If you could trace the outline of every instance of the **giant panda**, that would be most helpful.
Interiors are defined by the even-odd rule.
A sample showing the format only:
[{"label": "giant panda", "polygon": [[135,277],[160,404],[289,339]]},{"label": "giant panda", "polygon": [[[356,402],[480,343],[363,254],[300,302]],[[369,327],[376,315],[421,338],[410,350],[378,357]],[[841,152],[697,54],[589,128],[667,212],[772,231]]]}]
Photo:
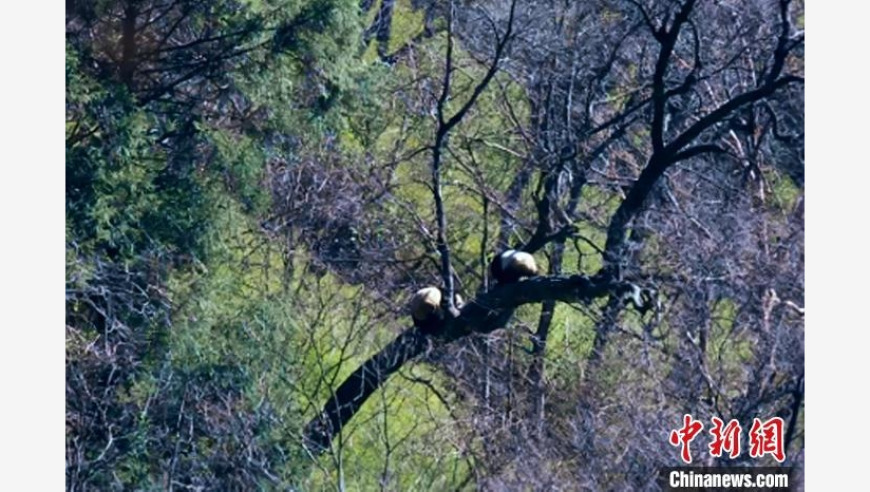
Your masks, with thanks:
[{"label": "giant panda", "polygon": [[529,253],[511,249],[503,252],[496,256],[490,264],[490,271],[493,278],[500,283],[513,283],[524,277],[530,277],[538,275],[538,269],[534,257]]},{"label": "giant panda", "polygon": [[631,303],[638,312],[643,315],[650,309],[656,305],[655,291],[651,289],[642,288],[634,284],[627,284],[618,289],[617,294],[625,305]]},{"label": "giant panda", "polygon": [[[444,309],[442,305],[443,294],[440,288],[429,286],[417,291],[412,297],[409,305],[413,322],[424,333],[432,333],[437,326],[444,320]],[[462,298],[458,293],[454,293],[454,304],[457,309],[461,309],[463,302]]]}]

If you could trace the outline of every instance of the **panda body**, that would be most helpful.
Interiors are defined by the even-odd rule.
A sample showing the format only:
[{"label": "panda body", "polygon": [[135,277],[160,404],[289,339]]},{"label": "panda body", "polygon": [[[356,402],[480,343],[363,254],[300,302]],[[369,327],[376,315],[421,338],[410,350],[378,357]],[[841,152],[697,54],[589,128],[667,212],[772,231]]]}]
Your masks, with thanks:
[{"label": "panda body", "polygon": [[[440,288],[429,286],[418,290],[413,296],[409,304],[412,318],[414,325],[421,329],[423,333],[430,334],[444,321],[444,309],[442,305],[443,294]],[[454,293],[454,304],[457,309],[461,308],[463,304],[462,298],[458,293]]]},{"label": "panda body", "polygon": [[429,326],[438,321],[442,318],[441,309],[441,303],[442,295],[440,290],[436,287],[426,287],[417,291],[412,298],[410,302],[410,308],[413,321],[416,326],[421,327]]},{"label": "panda body", "polygon": [[530,254],[526,252],[511,249],[503,252],[495,257],[490,265],[491,275],[500,283],[513,283],[524,277],[530,277],[538,275],[538,269],[534,257]]},{"label": "panda body", "polygon": [[651,289],[643,288],[634,284],[629,284],[620,288],[617,293],[625,305],[632,304],[635,309],[642,315],[646,313],[649,309],[656,307],[657,303],[655,291]]}]

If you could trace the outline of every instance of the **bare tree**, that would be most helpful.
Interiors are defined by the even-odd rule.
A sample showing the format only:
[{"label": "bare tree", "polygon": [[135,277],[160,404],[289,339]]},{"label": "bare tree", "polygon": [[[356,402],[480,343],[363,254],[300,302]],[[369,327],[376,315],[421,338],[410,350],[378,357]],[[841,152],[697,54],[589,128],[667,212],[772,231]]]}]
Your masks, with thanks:
[{"label": "bare tree", "polygon": [[[450,390],[466,395],[460,407],[475,418],[454,424],[481,439],[479,486],[496,488],[533,477],[536,465],[568,460],[578,465],[575,472],[559,471],[543,488],[573,483],[599,484],[620,466],[631,468],[624,484],[640,488],[652,486],[657,466],[674,461],[666,441],[647,435],[687,411],[745,419],[764,413],[788,416],[790,444],[798,433],[803,380],[802,303],[802,184],[802,31],[794,25],[803,8],[789,1],[681,2],[626,1],[451,4],[444,14],[446,49],[440,78],[424,73],[396,94],[423,94],[407,101],[408,111],[425,116],[405,126],[434,135],[434,144],[420,149],[396,143],[395,162],[415,162],[431,151],[432,215],[405,203],[433,265],[408,272],[414,278],[438,277],[450,293],[456,278],[467,293],[473,280],[484,288],[431,338],[407,328],[336,387],[305,432],[310,451],[325,452],[369,396],[412,360],[427,361],[448,375]],[[580,380],[566,381],[547,370],[553,321],[560,309],[577,309],[589,320],[592,338]],[[482,238],[475,257],[451,251],[449,226],[455,223],[442,198],[445,165],[466,178],[452,183],[480,201]],[[489,286],[486,269],[488,253],[508,246],[546,255],[547,276],[513,285]],[[519,305],[540,304],[537,326],[520,327],[518,335],[502,334]],[[479,65],[460,90],[453,85],[457,41]],[[481,100],[508,125],[498,134],[479,126]],[[392,60],[417,70],[426,52],[413,44]],[[509,179],[488,174],[481,157],[505,159]],[[634,310],[626,311],[626,291],[644,294]],[[453,99],[459,102],[449,118],[445,107]],[[383,185],[398,203],[394,185]],[[424,124],[426,113],[434,115],[431,127]]]}]

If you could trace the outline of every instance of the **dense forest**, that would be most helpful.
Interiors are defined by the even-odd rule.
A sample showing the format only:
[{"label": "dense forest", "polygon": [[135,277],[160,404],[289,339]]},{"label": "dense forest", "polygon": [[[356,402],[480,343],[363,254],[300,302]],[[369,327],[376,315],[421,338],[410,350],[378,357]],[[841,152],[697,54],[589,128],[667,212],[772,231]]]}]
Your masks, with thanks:
[{"label": "dense forest", "polygon": [[[785,461],[799,481],[804,462],[804,8],[802,0],[215,0],[66,0],[66,485],[68,490],[659,490],[658,469],[683,463],[667,436],[687,413],[708,424],[713,417],[741,422],[745,444],[752,419],[782,418]],[[508,248],[533,254],[540,275],[513,282],[494,277],[491,267]],[[413,322],[408,302],[426,285],[440,288],[439,318],[424,329]],[[690,445],[697,465],[776,465],[772,457],[713,457],[703,437]]]}]

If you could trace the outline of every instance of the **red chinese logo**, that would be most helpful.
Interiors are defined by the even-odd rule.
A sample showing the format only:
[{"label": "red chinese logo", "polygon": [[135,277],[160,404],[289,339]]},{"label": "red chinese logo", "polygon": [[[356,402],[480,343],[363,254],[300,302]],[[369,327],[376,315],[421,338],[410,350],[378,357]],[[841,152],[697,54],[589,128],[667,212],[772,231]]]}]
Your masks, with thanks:
[{"label": "red chinese logo", "polygon": [[[752,458],[761,458],[769,454],[780,463],[785,462],[785,453],[783,437],[784,420],[778,416],[763,422],[757,418],[753,418],[753,424],[749,433],[749,453]],[[741,451],[741,437],[742,429],[740,424],[735,418],[726,423],[718,417],[711,417],[713,425],[709,433],[713,438],[708,447],[710,455],[714,457],[722,457],[725,453],[732,459],[737,458]],[[674,446],[681,447],[680,455],[683,461],[688,464],[692,463],[690,444],[701,432],[704,427],[701,421],[696,420],[689,414],[685,414],[682,427],[671,431],[669,435],[669,442]]]},{"label": "red chinese logo", "polygon": [[741,427],[738,421],[734,419],[730,420],[723,428],[724,421],[716,417],[712,417],[712,421],[714,425],[710,432],[714,438],[713,442],[709,446],[710,454],[715,457],[721,457],[723,452],[728,452],[731,459],[740,455],[740,445]]},{"label": "red chinese logo", "polygon": [[669,440],[672,445],[677,446],[682,446],[681,451],[681,457],[685,463],[690,464],[692,461],[689,445],[694,438],[703,430],[703,424],[699,421],[694,420],[691,415],[687,414],[684,417],[684,424],[681,429],[673,430],[670,434]]},{"label": "red chinese logo", "polygon": [[750,439],[750,457],[757,458],[763,457],[766,453],[772,455],[777,461],[781,463],[785,460],[785,456],[782,439],[784,420],[779,417],[775,417],[763,422],[759,418],[754,418],[752,427],[749,433]]}]

